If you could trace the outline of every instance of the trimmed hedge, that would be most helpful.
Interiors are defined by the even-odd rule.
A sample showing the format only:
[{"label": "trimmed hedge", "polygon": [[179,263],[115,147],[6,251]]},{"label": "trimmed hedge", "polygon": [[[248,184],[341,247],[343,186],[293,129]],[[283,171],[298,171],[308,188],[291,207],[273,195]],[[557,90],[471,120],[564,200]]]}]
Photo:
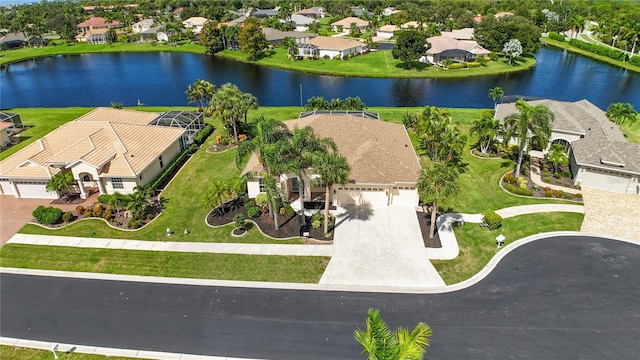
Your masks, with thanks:
[{"label": "trimmed hedge", "polygon": [[509,183],[504,183],[504,188],[511,193],[518,195],[528,196],[532,196],[533,194],[532,190],[528,189],[523,189],[517,186],[515,186]]},{"label": "trimmed hedge", "polygon": [[502,217],[493,211],[488,210],[484,212],[483,213],[483,221],[482,225],[488,229],[490,230],[494,230],[500,228],[501,226],[502,221]]},{"label": "trimmed hedge", "polygon": [[63,213],[60,208],[39,206],[31,213],[37,221],[42,224],[46,225],[59,224],[62,220]]},{"label": "trimmed hedge", "polygon": [[549,32],[548,36],[550,39],[562,42],[564,42],[566,41],[565,36],[560,34],[556,32]]},{"label": "trimmed hedge", "polygon": [[200,145],[204,143],[213,132],[215,128],[211,125],[210,124],[206,124],[202,130],[194,137],[194,143]]},{"label": "trimmed hedge", "polygon": [[568,43],[572,46],[584,50],[600,55],[605,56],[618,61],[627,61],[627,55],[623,52],[619,50],[612,48],[595,44],[585,42],[575,39],[571,39]]}]

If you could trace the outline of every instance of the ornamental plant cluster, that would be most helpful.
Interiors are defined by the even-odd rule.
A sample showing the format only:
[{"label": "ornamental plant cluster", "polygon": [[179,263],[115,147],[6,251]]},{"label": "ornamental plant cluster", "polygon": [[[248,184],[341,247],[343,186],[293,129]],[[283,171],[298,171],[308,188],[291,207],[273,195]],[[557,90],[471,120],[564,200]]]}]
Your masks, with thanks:
[{"label": "ornamental plant cluster", "polygon": [[42,224],[47,225],[59,224],[63,218],[63,212],[60,208],[50,207],[39,206],[31,213],[37,221]]},{"label": "ornamental plant cluster", "polygon": [[528,181],[524,177],[520,177],[516,178],[513,174],[509,173],[503,177],[504,185],[505,189],[510,192],[518,195],[527,196],[532,196],[533,192],[528,187]]}]

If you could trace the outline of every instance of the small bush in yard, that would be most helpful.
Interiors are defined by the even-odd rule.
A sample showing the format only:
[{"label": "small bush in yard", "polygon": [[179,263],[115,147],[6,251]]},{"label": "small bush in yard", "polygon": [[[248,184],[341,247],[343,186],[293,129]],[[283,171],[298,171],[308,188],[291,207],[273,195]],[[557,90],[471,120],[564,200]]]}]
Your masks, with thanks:
[{"label": "small bush in yard", "polygon": [[516,186],[509,183],[506,183],[504,186],[506,190],[513,194],[527,196],[532,196],[533,192],[529,189],[525,188],[524,189]]},{"label": "small bush in yard", "polygon": [[570,172],[566,170],[565,170],[561,172],[561,175],[562,177],[571,178],[571,172]]},{"label": "small bush in yard", "polygon": [[62,220],[66,223],[70,222],[73,218],[73,216],[74,216],[72,212],[64,212],[62,216]]},{"label": "small bush in yard", "polygon": [[522,189],[526,189],[528,186],[528,181],[523,177],[519,177],[517,180],[518,186]]},{"label": "small bush in yard", "polygon": [[247,202],[245,205],[245,209],[247,212],[247,216],[251,218],[255,218],[259,216],[260,214],[260,209],[252,202]]},{"label": "small bush in yard", "polygon": [[488,210],[483,213],[483,221],[482,225],[488,229],[490,230],[494,230],[500,227],[501,227],[502,217],[493,211]]},{"label": "small bush in yard", "polygon": [[78,205],[76,208],[76,214],[79,215],[83,215],[83,214],[85,210],[85,209],[82,205]]},{"label": "small bush in yard", "polygon": [[322,223],[322,221],[318,220],[313,220],[311,226],[312,224],[312,228],[317,229],[321,227]]},{"label": "small bush in yard", "polygon": [[552,176],[554,176],[554,178],[559,179],[561,178],[561,174],[560,173],[556,173]]},{"label": "small bush in yard", "polygon": [[127,224],[127,228],[131,229],[135,229],[139,227],[139,223],[136,219],[132,218],[132,220],[131,218]]},{"label": "small bush in yard", "polygon": [[259,193],[255,198],[255,204],[259,207],[261,208],[268,205],[268,198],[266,194],[267,193]]},{"label": "small bush in yard", "polygon": [[509,173],[506,173],[504,177],[504,182],[514,184],[516,183],[517,179],[513,174]]},{"label": "small bush in yard", "polygon": [[546,190],[545,193],[545,197],[551,197],[553,195],[553,191],[549,190]]},{"label": "small bush in yard", "polygon": [[550,181],[550,177],[546,176],[547,177],[544,177],[543,181],[547,183],[551,182]]},{"label": "small bush in yard", "polygon": [[583,197],[581,193],[579,193],[574,196],[577,198],[582,199],[582,197]]},{"label": "small bush in yard", "polygon": [[564,192],[561,190],[556,190],[555,193],[555,197],[559,198],[563,197]]},{"label": "small bush in yard", "polygon": [[32,213],[33,217],[40,223],[46,225],[57,224],[61,222],[63,214],[62,210],[54,207],[50,207],[38,206]]},{"label": "small bush in yard", "polygon": [[235,215],[233,219],[234,219],[235,226],[238,228],[244,228],[245,224],[245,218],[243,214],[239,213]]},{"label": "small bush in yard", "polygon": [[87,217],[91,217],[93,216],[93,212],[92,208],[86,208],[83,213],[84,216]]}]

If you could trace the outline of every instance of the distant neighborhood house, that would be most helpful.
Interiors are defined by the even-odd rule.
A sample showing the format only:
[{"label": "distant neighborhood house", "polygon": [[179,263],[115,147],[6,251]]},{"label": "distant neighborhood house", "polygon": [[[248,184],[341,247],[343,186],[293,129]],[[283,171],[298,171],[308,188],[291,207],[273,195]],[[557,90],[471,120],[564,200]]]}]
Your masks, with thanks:
[{"label": "distant neighborhood house", "polygon": [[427,62],[438,65],[442,65],[444,60],[450,60],[456,62],[469,62],[473,61],[479,56],[485,56],[490,54],[491,52],[480,45],[475,41],[459,40],[453,38],[441,36],[427,38],[427,41],[430,46],[426,51],[426,55],[420,60],[423,62]]},{"label": "distant neighborhood house", "polygon": [[297,14],[309,17],[316,19],[319,18],[323,18],[327,16],[326,10],[322,7],[311,7],[311,8],[300,10],[300,11],[295,14]]},{"label": "distant neighborhood house", "polygon": [[307,33],[295,31],[281,31],[273,28],[263,27],[262,31],[270,45],[279,45],[284,39],[288,37],[294,39],[298,45],[303,43],[314,37],[314,35]]},{"label": "distant neighborhood house", "polygon": [[341,28],[343,31],[347,32],[351,29],[351,24],[355,23],[357,27],[360,31],[365,31],[369,24],[369,22],[356,17],[348,17],[341,20],[331,23],[333,31],[339,32]]},{"label": "distant neighborhood house", "polygon": [[379,37],[383,38],[388,39],[393,37],[395,32],[402,29],[398,26],[394,25],[384,25],[377,30],[376,35]]},{"label": "distant neighborhood house", "polygon": [[461,29],[454,29],[451,31],[443,31],[441,32],[441,36],[453,38],[459,40],[473,40],[474,38],[474,32],[475,32],[474,28],[463,28]]},{"label": "distant neighborhood house", "polygon": [[304,43],[299,45],[298,50],[299,56],[314,56],[323,57],[327,56],[332,59],[338,57],[342,58],[351,54],[363,54],[367,49],[366,45],[358,41],[336,37],[319,36],[309,40]]},{"label": "distant neighborhood house", "polygon": [[299,14],[293,14],[291,17],[291,21],[294,25],[296,31],[308,31],[310,25],[318,21],[313,18]]},{"label": "distant neighborhood house", "polygon": [[122,27],[121,23],[115,20],[111,21],[107,21],[104,17],[92,17],[87,20],[78,24],[77,27],[80,31],[87,31],[93,29],[106,29]]},{"label": "distant neighborhood house", "polygon": [[[570,168],[575,185],[583,186],[628,194],[640,194],[640,145],[628,142],[617,125],[609,120],[604,111],[586,100],[570,102],[551,100],[536,100],[527,102],[531,105],[545,105],[554,113],[554,119],[552,125],[552,132],[549,144],[559,143],[566,147],[569,151]],[[497,104],[495,118],[501,121],[510,114],[516,113],[515,103]]]},{"label": "distant neighborhood house", "polygon": [[202,30],[202,29],[207,22],[209,22],[209,19],[202,17],[191,17],[181,22],[182,23],[186,29],[191,29],[194,35],[195,34],[200,34]]}]

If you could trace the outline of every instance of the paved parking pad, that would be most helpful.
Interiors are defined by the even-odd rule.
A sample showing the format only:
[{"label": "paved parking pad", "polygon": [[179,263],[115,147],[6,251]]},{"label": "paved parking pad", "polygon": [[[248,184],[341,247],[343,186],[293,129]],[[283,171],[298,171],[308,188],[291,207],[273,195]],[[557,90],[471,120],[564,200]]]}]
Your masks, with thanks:
[{"label": "paved parking pad", "polygon": [[414,287],[430,287],[445,286],[444,282],[428,259],[414,207],[407,206],[371,207],[364,205],[347,208],[339,208],[335,213],[337,226],[335,230],[332,257],[321,279],[319,284]]}]

